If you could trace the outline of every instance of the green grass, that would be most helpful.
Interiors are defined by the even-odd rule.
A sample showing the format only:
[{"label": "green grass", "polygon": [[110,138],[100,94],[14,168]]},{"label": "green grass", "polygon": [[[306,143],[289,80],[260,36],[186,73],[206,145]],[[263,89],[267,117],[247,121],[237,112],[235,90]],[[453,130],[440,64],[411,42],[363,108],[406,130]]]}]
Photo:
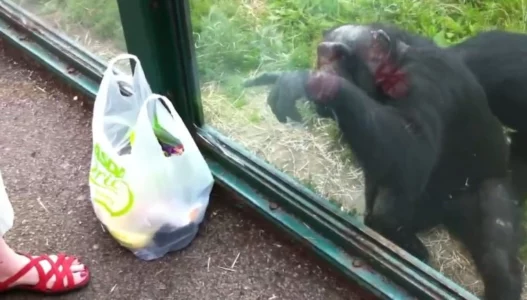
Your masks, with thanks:
[{"label": "green grass", "polygon": [[[228,77],[247,73],[260,67],[264,70],[287,69],[309,67],[313,60],[313,51],[323,29],[338,24],[353,22],[390,21],[410,30],[431,37],[441,45],[447,45],[460,40],[482,29],[497,28],[519,31],[525,30],[526,10],[521,0],[472,1],[440,0],[417,1],[405,0],[358,0],[354,1],[334,0],[262,0],[265,4],[265,9],[257,10],[257,18],[251,13],[251,9],[242,4],[246,1],[236,0],[222,0],[211,6],[209,12],[195,16],[193,20],[197,42],[202,80],[206,81],[210,80],[228,82]],[[204,1],[192,0],[192,6],[201,8]]]},{"label": "green grass", "polygon": [[[338,24],[353,22],[387,21],[395,23],[409,30],[431,37],[443,46],[460,40],[482,29],[501,28],[516,31],[526,31],[527,5],[524,0],[426,0],[259,0],[191,0],[191,7],[193,28],[199,62],[199,69],[202,81],[220,81],[233,96],[242,92],[237,87],[239,79],[255,69],[266,70],[286,69],[308,67],[312,64],[314,45],[318,40],[323,29]],[[99,36],[123,43],[116,1],[98,0],[30,0],[48,11],[61,11],[68,22],[79,23]]]}]

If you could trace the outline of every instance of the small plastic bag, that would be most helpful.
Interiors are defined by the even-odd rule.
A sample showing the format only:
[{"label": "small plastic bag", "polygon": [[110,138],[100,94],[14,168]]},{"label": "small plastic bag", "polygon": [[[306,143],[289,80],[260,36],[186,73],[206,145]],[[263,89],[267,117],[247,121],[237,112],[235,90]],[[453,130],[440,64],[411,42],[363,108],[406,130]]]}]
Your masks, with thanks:
[{"label": "small plastic bag", "polygon": [[12,228],[14,220],[14,212],[6,191],[1,172],[0,170],[0,237],[2,237],[6,232]]},{"label": "small plastic bag", "polygon": [[[111,61],[104,75],[95,104],[93,119],[93,150],[90,174],[90,189],[92,202],[96,215],[118,242],[133,251],[137,257],[147,260],[158,258],[169,252],[186,247],[194,238],[207,208],[213,183],[212,175],[204,159],[183,122],[168,99],[159,95],[152,94],[139,62],[134,55],[122,55]],[[114,75],[113,64],[121,58],[130,58],[136,61],[133,79],[128,76]],[[131,87],[133,91],[131,96],[121,95],[118,82]]]}]

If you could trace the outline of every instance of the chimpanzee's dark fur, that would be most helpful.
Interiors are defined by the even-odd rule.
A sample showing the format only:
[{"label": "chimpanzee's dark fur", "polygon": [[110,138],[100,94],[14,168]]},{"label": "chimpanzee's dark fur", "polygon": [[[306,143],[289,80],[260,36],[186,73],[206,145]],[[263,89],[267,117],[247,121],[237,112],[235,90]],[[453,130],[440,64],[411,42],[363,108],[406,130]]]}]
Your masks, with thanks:
[{"label": "chimpanzee's dark fur", "polygon": [[267,98],[267,102],[278,121],[283,123],[287,122],[287,117],[297,122],[301,122],[302,118],[296,107],[296,101],[304,97],[304,86],[309,74],[309,70],[301,70],[297,71],[273,72],[265,72],[254,78],[248,80],[243,83],[244,88],[265,85],[274,85]]},{"label": "chimpanzee's dark fur", "polygon": [[[318,51],[318,71],[311,74],[306,83],[306,91],[309,99],[327,106],[334,111],[337,123],[363,169],[366,181],[366,224],[422,260],[428,260],[427,250],[415,233],[441,223],[468,248],[484,281],[485,287],[485,299],[519,300],[522,289],[522,272],[518,256],[520,230],[518,202],[509,186],[508,169],[508,148],[500,122],[491,112],[487,103],[485,92],[475,77],[458,56],[433,46],[427,47],[408,46],[395,37],[371,27],[346,25],[327,31]],[[380,70],[387,69],[393,74],[403,75],[396,84],[379,86]]]},{"label": "chimpanzee's dark fur", "polygon": [[472,71],[486,91],[491,109],[504,125],[510,128],[527,134],[527,83],[527,35],[496,30],[481,33],[447,49],[460,55],[467,66]]}]

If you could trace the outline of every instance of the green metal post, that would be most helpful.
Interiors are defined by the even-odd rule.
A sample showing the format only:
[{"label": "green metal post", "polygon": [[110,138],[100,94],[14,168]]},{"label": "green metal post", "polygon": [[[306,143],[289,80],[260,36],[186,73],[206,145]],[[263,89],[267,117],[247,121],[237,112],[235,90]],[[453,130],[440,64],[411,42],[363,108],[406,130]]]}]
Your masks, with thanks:
[{"label": "green metal post", "polygon": [[195,125],[201,125],[203,121],[196,80],[197,76],[185,76],[195,70],[195,64],[191,59],[191,50],[188,42],[191,38],[188,34],[189,30],[180,30],[189,26],[188,20],[173,19],[181,10],[187,9],[182,1],[158,0],[117,0],[128,52],[137,56],[140,60],[153,91],[168,97],[189,129],[193,130]]}]

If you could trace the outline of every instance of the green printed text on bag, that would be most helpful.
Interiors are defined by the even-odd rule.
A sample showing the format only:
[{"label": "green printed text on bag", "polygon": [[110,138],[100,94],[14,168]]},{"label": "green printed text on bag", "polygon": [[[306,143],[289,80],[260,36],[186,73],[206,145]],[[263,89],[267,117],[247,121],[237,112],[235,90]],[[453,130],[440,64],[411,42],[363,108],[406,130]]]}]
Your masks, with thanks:
[{"label": "green printed text on bag", "polygon": [[134,201],[134,196],[128,185],[123,178],[125,174],[125,169],[119,166],[103,151],[97,142],[94,147],[95,162],[90,170],[89,179],[95,188],[94,191],[93,199],[95,203],[101,206],[113,217],[123,216],[125,214],[132,208]]}]

